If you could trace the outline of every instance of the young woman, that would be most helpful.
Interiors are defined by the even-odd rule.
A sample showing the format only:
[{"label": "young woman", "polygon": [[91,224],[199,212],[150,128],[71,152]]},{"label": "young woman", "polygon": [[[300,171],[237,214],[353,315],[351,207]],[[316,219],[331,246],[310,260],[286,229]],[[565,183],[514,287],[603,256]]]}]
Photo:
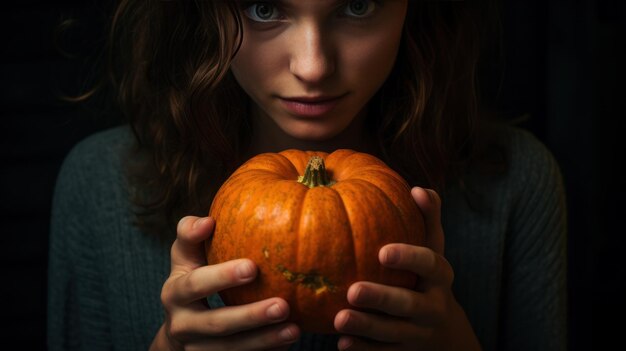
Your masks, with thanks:
[{"label": "young woman", "polygon": [[[177,1],[124,0],[119,3],[112,23],[110,44],[111,82],[129,123],[91,136],[76,146],[68,156],[59,175],[53,206],[49,277],[49,350],[85,349],[154,350],[327,350],[566,350],[566,238],[564,194],[559,167],[546,147],[525,130],[489,121],[479,102],[476,76],[479,61],[481,24],[490,19],[472,2],[387,0]],[[393,269],[412,271],[422,280],[414,290],[358,281],[349,288],[346,299],[355,309],[341,310],[334,319],[335,335],[317,335],[304,332],[287,321],[290,305],[277,297],[241,306],[215,307],[222,289],[252,282],[258,273],[255,263],[245,257],[215,265],[206,264],[203,242],[211,236],[216,221],[206,216],[213,195],[229,174],[246,159],[263,152],[277,152],[289,148],[323,151],[348,148],[376,155],[406,178],[413,187],[411,194],[426,218],[427,246],[391,243],[379,250],[380,263]]]}]

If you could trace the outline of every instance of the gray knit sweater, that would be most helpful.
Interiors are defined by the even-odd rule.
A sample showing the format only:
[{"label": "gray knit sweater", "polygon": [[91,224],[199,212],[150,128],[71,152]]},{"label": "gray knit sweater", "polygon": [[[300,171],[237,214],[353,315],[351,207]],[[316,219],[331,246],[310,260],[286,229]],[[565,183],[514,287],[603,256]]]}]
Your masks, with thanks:
[{"label": "gray knit sweater", "polygon": [[[560,170],[552,155],[543,144],[527,131],[508,127],[501,132],[508,145],[509,168],[503,176],[470,176],[468,183],[475,206],[470,206],[462,193],[453,189],[443,194],[442,217],[446,238],[446,256],[455,270],[454,294],[464,308],[484,349],[504,351],[513,350],[566,350],[566,209]],[[68,155],[59,174],[53,204],[49,253],[48,312],[48,350],[147,350],[165,316],[159,299],[161,288],[169,273],[169,255],[171,242],[142,232],[132,225],[133,217],[129,200],[129,190],[121,164],[133,143],[133,137],[128,127],[122,126],[98,133],[79,143]],[[336,338],[305,334],[293,350],[336,350]]]}]

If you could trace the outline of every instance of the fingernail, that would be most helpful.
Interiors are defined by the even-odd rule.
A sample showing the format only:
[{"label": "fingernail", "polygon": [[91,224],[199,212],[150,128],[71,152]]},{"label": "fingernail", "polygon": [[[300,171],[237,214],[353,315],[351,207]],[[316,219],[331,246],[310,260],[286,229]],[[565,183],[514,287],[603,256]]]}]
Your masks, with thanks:
[{"label": "fingernail", "polygon": [[430,202],[434,202],[435,200],[434,190],[430,189],[425,189],[429,197]]},{"label": "fingernail", "polygon": [[278,304],[274,304],[268,308],[266,312],[267,317],[271,319],[272,320],[280,320],[284,318],[284,312],[280,307]]},{"label": "fingernail", "polygon": [[371,300],[371,299],[368,295],[368,289],[361,284],[359,285],[355,285],[350,288],[353,292],[354,299],[354,303],[365,303],[369,300]]},{"label": "fingernail", "polygon": [[399,252],[396,250],[391,248],[387,248],[385,251],[384,256],[383,254],[384,263],[389,264],[394,264],[398,262],[400,258]]},{"label": "fingernail", "polygon": [[353,345],[354,341],[352,338],[344,337],[343,337],[339,339],[338,344],[338,349],[341,350],[345,350],[349,348]]},{"label": "fingernail", "polygon": [[293,331],[291,326],[287,326],[286,328],[282,329],[279,333],[279,337],[284,340],[287,341],[295,340],[296,338],[296,333]]},{"label": "fingernail", "polygon": [[349,332],[349,325],[351,322],[352,317],[350,313],[346,311],[340,311],[337,316],[335,325],[340,332]]},{"label": "fingernail", "polygon": [[208,218],[206,217],[201,218],[197,219],[195,223],[193,224],[193,228],[197,228],[203,225],[207,222]]},{"label": "fingernail", "polygon": [[255,272],[254,269],[253,265],[249,262],[246,261],[237,265],[235,270],[237,275],[239,279],[245,280],[253,277]]}]

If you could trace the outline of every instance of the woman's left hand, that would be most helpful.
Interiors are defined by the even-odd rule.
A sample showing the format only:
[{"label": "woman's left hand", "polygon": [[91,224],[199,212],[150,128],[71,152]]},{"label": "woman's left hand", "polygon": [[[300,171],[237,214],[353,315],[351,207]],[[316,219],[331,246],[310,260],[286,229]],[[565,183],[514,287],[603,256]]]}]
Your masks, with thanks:
[{"label": "woman's left hand", "polygon": [[[356,282],[349,289],[347,295],[348,302],[361,310],[346,309],[339,312],[334,321],[335,327],[343,336],[339,339],[338,348],[342,350],[480,350],[480,346],[462,308],[457,303],[451,289],[454,276],[453,269],[443,255],[444,237],[441,221],[441,202],[437,193],[433,190],[414,187],[411,194],[423,213],[426,227],[426,246],[417,246],[396,243],[384,246],[379,252],[379,260],[383,265],[391,268],[410,271],[418,275],[419,283],[415,290],[383,285],[370,282]],[[365,310],[376,311],[372,313],[362,312]]]}]

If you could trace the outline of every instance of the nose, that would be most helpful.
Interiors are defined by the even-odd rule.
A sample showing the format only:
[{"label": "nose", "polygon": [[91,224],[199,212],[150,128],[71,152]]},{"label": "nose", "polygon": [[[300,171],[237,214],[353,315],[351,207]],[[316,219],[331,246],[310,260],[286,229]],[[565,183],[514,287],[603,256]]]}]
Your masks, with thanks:
[{"label": "nose", "polygon": [[291,43],[291,56],[289,66],[290,72],[300,80],[307,83],[319,83],[334,73],[335,69],[335,63],[333,58],[332,39],[325,36],[321,27],[313,23],[300,25],[298,29],[294,31]]}]

